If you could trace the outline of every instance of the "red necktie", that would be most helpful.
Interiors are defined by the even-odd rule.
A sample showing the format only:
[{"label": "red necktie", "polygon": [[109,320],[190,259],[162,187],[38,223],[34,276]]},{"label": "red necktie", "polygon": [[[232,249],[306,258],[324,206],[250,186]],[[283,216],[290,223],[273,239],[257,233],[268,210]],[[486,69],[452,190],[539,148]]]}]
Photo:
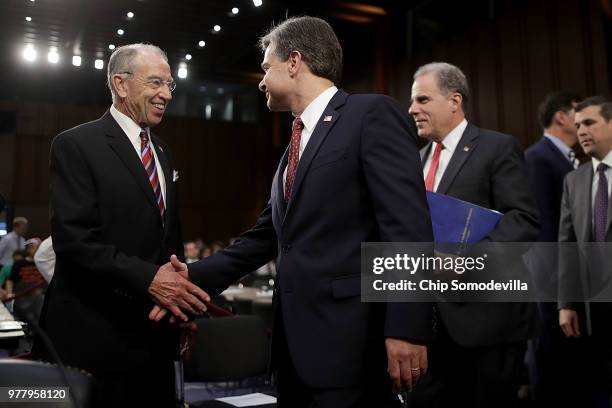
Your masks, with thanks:
[{"label": "red necktie", "polygon": [[442,143],[437,143],[433,155],[428,172],[425,179],[425,186],[427,191],[433,191],[434,189],[435,179],[439,164],[440,157],[443,147]]},{"label": "red necktie", "polygon": [[150,182],[153,189],[162,219],[165,211],[165,206],[155,163],[155,159],[149,143],[148,131],[144,128],[140,132],[141,144],[141,159],[148,176]]},{"label": "red necktie", "polygon": [[292,129],[292,135],[290,144],[286,178],[284,192],[285,201],[287,204],[291,196],[294,181],[299,161],[299,152],[301,140],[301,135],[304,125],[302,121],[299,117],[296,117],[293,122]]}]

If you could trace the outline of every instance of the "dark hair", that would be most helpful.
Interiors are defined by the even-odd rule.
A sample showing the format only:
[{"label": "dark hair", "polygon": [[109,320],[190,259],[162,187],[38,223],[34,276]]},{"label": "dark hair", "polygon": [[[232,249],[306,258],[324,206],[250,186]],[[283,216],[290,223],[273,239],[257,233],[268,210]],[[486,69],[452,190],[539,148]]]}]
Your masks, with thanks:
[{"label": "dark hair", "polygon": [[328,79],[337,85],[341,80],[343,55],[341,46],[331,26],[325,21],[319,18],[307,16],[290,18],[271,28],[260,40],[259,45],[263,51],[273,44],[275,55],[284,62],[288,59],[292,51],[298,51],[311,72],[317,76]]},{"label": "dark hair", "polygon": [[578,103],[582,98],[576,94],[570,91],[557,91],[547,94],[544,100],[540,103],[538,113],[538,119],[540,124],[544,129],[549,127],[552,124],[555,113],[561,111],[567,113],[573,108],[573,103]]},{"label": "dark hair", "polygon": [[612,118],[612,101],[609,97],[603,96],[594,96],[586,99],[581,102],[576,106],[575,111],[579,112],[590,106],[600,106],[600,114],[608,123]]}]

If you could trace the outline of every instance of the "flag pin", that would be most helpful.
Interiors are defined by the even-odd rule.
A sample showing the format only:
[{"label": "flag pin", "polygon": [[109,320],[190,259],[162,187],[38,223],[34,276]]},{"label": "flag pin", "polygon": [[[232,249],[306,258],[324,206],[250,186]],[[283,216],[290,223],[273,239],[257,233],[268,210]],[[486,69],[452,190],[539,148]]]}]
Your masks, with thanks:
[{"label": "flag pin", "polygon": [[159,150],[162,152],[163,152],[163,151],[162,147],[158,145]]},{"label": "flag pin", "polygon": [[323,120],[325,122],[330,122],[332,120],[332,116],[325,116]]},{"label": "flag pin", "polygon": [[467,146],[466,146],[463,148],[464,152],[468,152],[470,148]]}]

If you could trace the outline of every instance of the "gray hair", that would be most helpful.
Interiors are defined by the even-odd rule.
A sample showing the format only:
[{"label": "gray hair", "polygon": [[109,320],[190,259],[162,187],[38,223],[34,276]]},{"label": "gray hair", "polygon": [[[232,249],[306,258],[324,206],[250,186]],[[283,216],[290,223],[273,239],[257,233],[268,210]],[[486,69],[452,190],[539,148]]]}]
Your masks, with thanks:
[{"label": "gray hair", "polygon": [[467,79],[463,72],[457,66],[444,62],[432,62],[418,68],[414,75],[414,79],[423,75],[431,73],[434,73],[439,89],[447,95],[450,93],[458,93],[462,95],[462,108],[465,113],[467,104],[470,97],[470,92]]},{"label": "gray hair", "polygon": [[339,41],[331,26],[323,19],[307,16],[290,18],[271,28],[267,34],[260,38],[260,47],[264,51],[271,43],[274,47],[274,53],[282,61],[286,61],[292,51],[299,51],[306,64],[312,73],[320,77],[328,79],[337,85],[341,80],[343,53]]},{"label": "gray hair", "polygon": [[111,92],[113,103],[117,96],[116,92],[112,84],[112,77],[116,74],[127,72],[133,72],[133,68],[132,64],[134,59],[141,53],[147,51],[155,53],[159,55],[168,63],[168,59],[166,53],[160,48],[152,44],[140,43],[133,43],[116,48],[110,57],[107,69],[107,84]]}]

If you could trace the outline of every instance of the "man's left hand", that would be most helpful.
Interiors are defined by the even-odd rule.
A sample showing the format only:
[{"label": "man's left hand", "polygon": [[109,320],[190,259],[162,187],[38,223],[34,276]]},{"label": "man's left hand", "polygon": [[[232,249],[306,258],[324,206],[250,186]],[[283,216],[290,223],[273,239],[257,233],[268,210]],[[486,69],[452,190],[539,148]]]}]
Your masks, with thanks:
[{"label": "man's left hand", "polygon": [[426,373],[427,367],[427,346],[411,343],[405,340],[391,338],[387,338],[385,342],[387,352],[388,364],[388,371],[391,378],[394,389],[399,392],[407,390],[411,391],[421,375]]}]

